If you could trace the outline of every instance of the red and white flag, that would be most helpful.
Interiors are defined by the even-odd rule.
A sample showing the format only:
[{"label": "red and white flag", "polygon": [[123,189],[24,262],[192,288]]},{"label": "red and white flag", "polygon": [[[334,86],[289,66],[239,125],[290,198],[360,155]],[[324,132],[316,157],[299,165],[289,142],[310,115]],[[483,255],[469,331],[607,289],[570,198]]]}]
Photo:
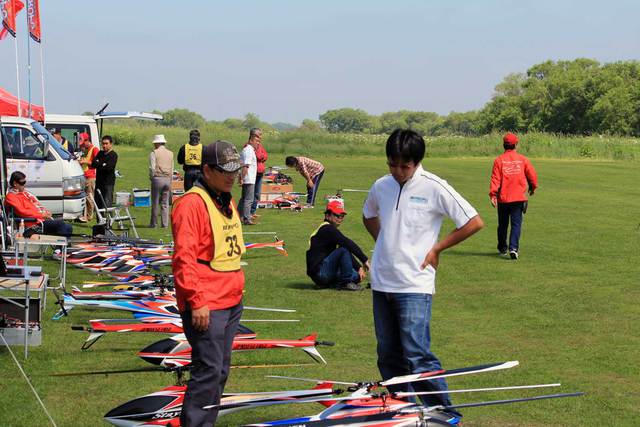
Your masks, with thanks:
[{"label": "red and white flag", "polygon": [[29,32],[30,36],[35,42],[40,43],[41,41],[41,26],[39,12],[39,0],[27,0],[27,19]]},{"label": "red and white flag", "polygon": [[0,9],[2,13],[2,17],[3,19],[2,23],[3,27],[0,31],[0,40],[4,39],[8,33],[9,34],[16,38],[16,16],[20,10],[24,9],[24,4],[19,0],[0,0]]}]

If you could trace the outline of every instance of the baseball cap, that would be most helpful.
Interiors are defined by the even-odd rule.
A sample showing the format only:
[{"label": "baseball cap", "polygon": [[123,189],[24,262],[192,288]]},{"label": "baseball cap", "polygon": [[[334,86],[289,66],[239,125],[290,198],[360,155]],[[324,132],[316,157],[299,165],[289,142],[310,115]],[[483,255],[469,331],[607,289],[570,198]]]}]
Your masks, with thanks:
[{"label": "baseball cap", "polygon": [[234,172],[240,169],[242,166],[240,162],[240,157],[235,146],[229,142],[221,140],[215,142],[204,147],[202,153],[202,163],[212,166],[216,166],[221,169],[227,172]]},{"label": "baseball cap", "polygon": [[327,205],[326,210],[334,214],[341,215],[346,215],[346,211],[344,209],[343,205],[340,201],[336,200],[331,200]]},{"label": "baseball cap", "polygon": [[518,137],[514,134],[510,132],[508,132],[504,135],[503,139],[503,143],[505,144],[512,145],[517,145],[519,141]]},{"label": "baseball cap", "polygon": [[82,141],[89,141],[90,139],[89,133],[83,132],[79,134],[79,140]]}]

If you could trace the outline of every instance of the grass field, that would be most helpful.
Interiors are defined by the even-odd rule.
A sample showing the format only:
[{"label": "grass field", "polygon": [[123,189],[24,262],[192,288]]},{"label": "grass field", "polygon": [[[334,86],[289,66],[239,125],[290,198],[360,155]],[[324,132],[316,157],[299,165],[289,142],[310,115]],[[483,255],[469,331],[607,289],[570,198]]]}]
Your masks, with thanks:
[{"label": "grass field", "polygon": [[[640,424],[639,311],[640,245],[640,171],[636,162],[532,159],[540,178],[540,189],[532,199],[523,228],[520,261],[512,262],[499,257],[495,249],[496,214],[487,199],[488,181],[492,158],[428,158],[423,166],[444,178],[478,209],[487,227],[466,242],[442,254],[438,275],[432,327],[433,349],[447,368],[518,359],[522,366],[507,371],[450,379],[450,388],[481,387],[562,382],[562,391],[585,391],[586,397],[464,410],[464,426],[632,426]],[[248,324],[263,337],[299,338],[315,330],[321,339],[337,341],[336,347],[319,349],[329,364],[277,369],[246,369],[233,371],[227,386],[229,392],[303,388],[306,384],[263,378],[271,374],[358,381],[378,379],[370,293],[341,293],[329,290],[315,290],[305,274],[304,255],[310,234],[322,219],[321,207],[298,213],[270,210],[261,211],[261,224],[250,231],[275,231],[287,243],[288,258],[267,248],[247,253],[245,303],[257,306],[296,308],[295,316],[248,312],[247,318],[298,318],[299,324],[270,323]],[[69,328],[93,318],[126,317],[112,312],[75,309],[69,317],[56,322],[49,320],[55,309],[51,302],[46,310],[42,346],[32,349],[24,367],[59,426],[102,426],[101,416],[116,405],[171,384],[174,377],[163,373],[145,373],[66,377],[50,376],[59,372],[127,369],[148,366],[135,352],[161,337],[150,334],[108,335],[87,351],[79,351],[85,335]],[[0,347],[0,426],[43,426],[48,422],[4,348]],[[343,187],[367,189],[375,179],[386,172],[383,157],[319,158],[328,168],[319,194],[330,194]],[[118,181],[118,190],[148,186],[145,148],[115,147],[120,156],[119,168],[124,177]],[[236,426],[248,422],[320,412],[321,406],[310,404],[302,406],[281,406],[237,413],[219,419],[220,426]],[[374,245],[361,224],[360,213],[365,193],[345,193],[345,204],[349,213],[342,229],[368,252]],[[309,363],[310,359],[297,349],[234,354],[233,364]],[[533,395],[530,391],[453,396],[455,403]],[[95,277],[70,267],[70,285]],[[170,234],[140,227],[143,236],[170,240]],[[138,225],[148,224],[149,208],[135,208]],[[285,160],[274,155],[269,164],[283,164]],[[294,175],[296,189],[303,190],[303,181]],[[55,263],[48,261],[47,270],[55,271]],[[452,223],[445,223],[443,232],[452,228]],[[20,355],[22,347],[12,347]]]}]

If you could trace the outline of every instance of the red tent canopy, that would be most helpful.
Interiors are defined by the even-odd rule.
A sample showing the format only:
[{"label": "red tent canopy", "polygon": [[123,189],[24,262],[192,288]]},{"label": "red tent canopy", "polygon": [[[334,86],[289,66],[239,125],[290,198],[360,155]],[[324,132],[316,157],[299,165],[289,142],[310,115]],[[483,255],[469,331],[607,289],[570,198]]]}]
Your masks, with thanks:
[{"label": "red tent canopy", "polygon": [[[28,117],[29,107],[29,103],[21,99],[20,104],[21,114],[18,114],[18,98],[2,88],[0,88],[0,115]],[[42,122],[44,122],[44,107],[32,104],[31,105],[31,117],[35,120]]]}]

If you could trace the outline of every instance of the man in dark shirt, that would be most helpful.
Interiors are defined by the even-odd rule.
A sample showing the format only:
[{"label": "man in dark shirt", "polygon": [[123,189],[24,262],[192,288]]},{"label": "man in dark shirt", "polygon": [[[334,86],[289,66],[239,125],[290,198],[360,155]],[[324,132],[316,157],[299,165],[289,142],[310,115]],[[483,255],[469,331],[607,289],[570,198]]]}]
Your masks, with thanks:
[{"label": "man in dark shirt", "polygon": [[[90,165],[96,169],[96,194],[94,197],[98,208],[111,207],[113,203],[113,197],[115,182],[115,170],[118,157],[113,148],[113,140],[111,136],[105,135],[101,141],[102,150],[96,156]],[[102,197],[97,195],[98,189]],[[104,199],[104,205],[102,202]]]},{"label": "man in dark shirt", "polygon": [[184,175],[184,190],[187,191],[191,188],[202,174],[202,154],[203,146],[200,141],[200,132],[196,129],[192,129],[189,134],[189,143],[182,146],[179,150],[177,160],[179,164],[183,165]]},{"label": "man in dark shirt", "polygon": [[[310,246],[306,254],[307,268],[307,275],[320,287],[335,287],[340,290],[358,291],[363,289],[358,283],[364,279],[366,273],[369,269],[369,263],[367,257],[358,245],[341,233],[338,228],[343,221],[346,214],[340,201],[334,200],[328,203],[323,224],[318,227],[310,237]],[[357,262],[354,256],[362,262],[362,266]]]}]

